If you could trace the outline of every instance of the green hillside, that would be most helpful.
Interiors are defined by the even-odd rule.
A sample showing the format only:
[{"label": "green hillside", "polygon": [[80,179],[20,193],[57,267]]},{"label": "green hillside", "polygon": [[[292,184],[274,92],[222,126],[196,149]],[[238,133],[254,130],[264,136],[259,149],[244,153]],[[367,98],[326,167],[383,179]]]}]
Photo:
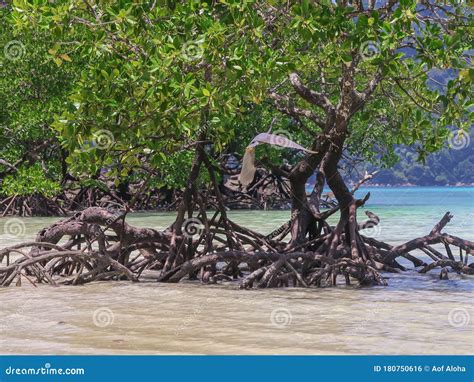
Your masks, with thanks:
[{"label": "green hillside", "polygon": [[474,184],[474,146],[470,144],[470,140],[466,140],[461,148],[457,150],[445,150],[428,156],[425,164],[418,162],[418,155],[413,149],[403,148],[398,148],[396,151],[400,158],[399,162],[389,169],[382,169],[374,179],[374,183],[395,185],[402,184],[410,184],[422,186],[439,185],[470,185]]}]

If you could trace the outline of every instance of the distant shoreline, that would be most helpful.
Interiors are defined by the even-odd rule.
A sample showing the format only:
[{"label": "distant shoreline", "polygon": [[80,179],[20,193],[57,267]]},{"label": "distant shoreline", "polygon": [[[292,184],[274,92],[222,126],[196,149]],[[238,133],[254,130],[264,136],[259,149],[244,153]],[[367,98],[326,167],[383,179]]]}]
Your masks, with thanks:
[{"label": "distant shoreline", "polygon": [[455,184],[439,185],[420,185],[408,183],[394,184],[384,184],[377,183],[373,184],[366,184],[361,186],[360,188],[375,187],[428,187],[460,187],[458,188],[465,187],[474,187],[474,183],[468,184],[463,184],[459,183]]},{"label": "distant shoreline", "polygon": [[[359,191],[363,190],[374,189],[407,189],[405,190],[413,189],[411,190],[420,189],[428,189],[432,188],[441,189],[457,189],[470,188],[474,189],[474,184],[467,184],[445,185],[426,185],[404,184],[395,184],[397,185],[389,184],[365,184],[360,186]],[[307,195],[311,194],[314,184],[307,184],[306,189]],[[326,184],[323,190],[323,194],[333,193]]]}]

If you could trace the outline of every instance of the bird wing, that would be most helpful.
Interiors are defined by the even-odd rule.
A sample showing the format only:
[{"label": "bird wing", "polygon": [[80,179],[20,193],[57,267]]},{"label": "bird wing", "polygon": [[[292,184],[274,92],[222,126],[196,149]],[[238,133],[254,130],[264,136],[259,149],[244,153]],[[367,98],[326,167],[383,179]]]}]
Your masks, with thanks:
[{"label": "bird wing", "polygon": [[314,153],[314,151],[309,150],[295,142],[291,140],[287,137],[283,135],[279,135],[268,133],[261,133],[254,137],[248,147],[254,147],[260,144],[267,143],[265,144],[276,145],[282,147],[300,150],[312,153]]}]

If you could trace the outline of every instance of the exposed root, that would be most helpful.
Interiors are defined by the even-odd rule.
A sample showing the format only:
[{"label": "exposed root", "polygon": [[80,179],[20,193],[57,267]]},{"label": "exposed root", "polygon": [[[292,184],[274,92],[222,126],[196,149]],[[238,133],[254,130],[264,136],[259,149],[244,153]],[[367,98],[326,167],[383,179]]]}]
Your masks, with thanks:
[{"label": "exposed root", "polygon": [[[302,287],[319,287],[356,282],[360,285],[386,285],[380,272],[399,272],[406,269],[396,261],[400,256],[409,260],[424,273],[441,267],[441,279],[448,279],[448,269],[465,274],[474,275],[474,263],[469,263],[469,257],[474,251],[474,243],[445,233],[441,232],[452,217],[448,212],[435,226],[429,234],[395,247],[377,240],[360,235],[358,230],[379,223],[380,218],[368,212],[369,221],[357,225],[354,214],[363,201],[356,201],[349,209],[346,220],[341,219],[337,226],[322,231],[295,247],[282,240],[289,229],[286,225],[278,234],[264,235],[241,226],[230,220],[220,208],[212,217],[208,217],[202,205],[196,218],[203,224],[192,233],[183,228],[188,218],[178,230],[175,225],[164,231],[130,226],[124,221],[128,210],[114,211],[95,207],[89,208],[40,231],[35,241],[0,249],[0,286],[21,285],[22,277],[33,284],[82,284],[99,280],[123,280],[140,281],[146,272],[148,278],[152,275],[160,282],[179,282],[186,279],[200,279],[202,283],[237,282],[241,288],[260,288],[293,286]],[[416,250],[424,252],[429,260],[423,261],[411,253]],[[434,248],[433,244],[443,244],[445,254]],[[452,247],[458,247],[456,256]]]}]

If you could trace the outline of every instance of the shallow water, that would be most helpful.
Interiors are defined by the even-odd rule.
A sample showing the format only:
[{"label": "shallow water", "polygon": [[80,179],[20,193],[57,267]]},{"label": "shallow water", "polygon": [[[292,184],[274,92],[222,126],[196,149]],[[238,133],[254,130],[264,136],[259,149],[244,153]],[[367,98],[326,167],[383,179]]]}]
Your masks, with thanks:
[{"label": "shallow water", "polygon": [[[474,350],[474,309],[472,303],[474,278],[454,275],[449,281],[439,281],[437,271],[427,275],[420,275],[412,271],[399,275],[387,275],[389,286],[369,288],[344,287],[320,289],[283,289],[242,291],[228,285],[213,286],[118,282],[93,283],[82,286],[31,286],[24,282],[23,287],[0,288],[0,353],[43,354],[152,354],[163,353],[234,354],[472,354]],[[372,195],[366,207],[380,216],[382,224],[369,235],[396,244],[427,233],[447,210],[455,215],[446,232],[474,240],[474,188],[450,188],[384,189],[370,189]],[[52,218],[31,218],[16,220],[0,218],[0,247],[31,239],[40,228],[56,220]],[[265,233],[285,222],[289,215],[289,211],[238,211],[230,214],[233,219]],[[174,219],[174,213],[166,214],[137,214],[130,216],[129,222],[134,225],[164,228]],[[19,227],[19,234],[13,234],[13,226]]]}]

